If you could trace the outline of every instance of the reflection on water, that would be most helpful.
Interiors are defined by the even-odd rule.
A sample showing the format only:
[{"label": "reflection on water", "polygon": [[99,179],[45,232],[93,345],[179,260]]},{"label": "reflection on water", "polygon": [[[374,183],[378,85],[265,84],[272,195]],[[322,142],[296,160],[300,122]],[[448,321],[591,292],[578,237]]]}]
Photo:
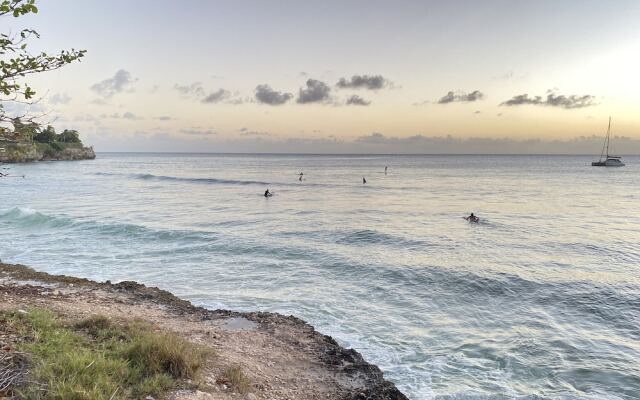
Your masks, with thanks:
[{"label": "reflection on water", "polygon": [[[45,163],[12,166],[12,173],[27,175],[26,180],[0,180],[0,259],[34,266],[42,270],[113,281],[131,279],[165,288],[199,305],[247,310],[266,310],[298,315],[345,344],[359,350],[412,398],[519,398],[634,399],[640,392],[640,215],[637,206],[640,196],[640,158],[627,157],[627,167],[618,169],[592,168],[588,157],[494,156],[249,156],[100,154],[96,161]],[[460,217],[475,212],[483,223],[470,225]],[[266,200],[262,194],[267,187],[277,195]],[[297,181],[301,170],[306,180]]]}]

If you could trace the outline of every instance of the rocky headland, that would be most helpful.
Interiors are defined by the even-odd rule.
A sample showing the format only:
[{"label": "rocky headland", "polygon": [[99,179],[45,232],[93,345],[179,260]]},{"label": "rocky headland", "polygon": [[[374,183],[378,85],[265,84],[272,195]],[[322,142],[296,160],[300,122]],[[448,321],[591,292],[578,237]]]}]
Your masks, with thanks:
[{"label": "rocky headland", "polygon": [[[211,350],[202,366],[197,382],[189,380],[151,398],[180,399],[354,399],[407,400],[392,382],[385,380],[379,368],[366,362],[356,350],[343,348],[331,337],[318,332],[310,325],[296,317],[264,312],[237,312],[225,310],[210,310],[195,306],[163,290],[128,281],[113,284],[109,281],[102,283],[72,277],[50,275],[24,266],[0,263],[0,315],[30,314],[43,309],[47,310],[69,326],[97,315],[110,321],[143,321],[161,332],[170,332],[193,344]],[[5,352],[5,358],[0,357],[0,370],[3,359],[11,359],[10,351],[20,351],[19,335],[7,327],[11,324],[0,324],[0,353]],[[243,386],[233,383],[239,373],[242,377]],[[29,357],[27,353],[24,371],[29,374]],[[121,393],[114,393],[113,398],[123,398]],[[43,390],[47,391],[47,383],[43,382]],[[233,376],[229,378],[229,371],[235,371]]]},{"label": "rocky headland", "polygon": [[22,163],[40,161],[59,161],[95,159],[96,155],[92,147],[85,147],[81,145],[73,144],[59,146],[55,148],[43,143],[4,143],[0,142],[0,162],[7,163]]}]

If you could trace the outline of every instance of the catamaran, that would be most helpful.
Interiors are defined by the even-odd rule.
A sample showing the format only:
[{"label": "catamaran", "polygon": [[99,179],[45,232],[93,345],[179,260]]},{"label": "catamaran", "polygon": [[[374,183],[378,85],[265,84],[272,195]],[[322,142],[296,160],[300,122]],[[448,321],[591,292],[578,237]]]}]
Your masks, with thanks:
[{"label": "catamaran", "polygon": [[625,165],[619,156],[610,156],[609,153],[610,133],[611,121],[611,117],[609,117],[609,122],[606,136],[602,151],[599,160],[592,162],[592,166],[620,167]]}]

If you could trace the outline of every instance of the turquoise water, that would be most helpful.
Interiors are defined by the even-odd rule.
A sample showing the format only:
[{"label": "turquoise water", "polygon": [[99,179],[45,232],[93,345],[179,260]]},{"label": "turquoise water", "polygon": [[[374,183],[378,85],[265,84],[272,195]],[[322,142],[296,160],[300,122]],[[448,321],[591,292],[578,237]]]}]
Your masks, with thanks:
[{"label": "turquoise water", "polygon": [[[590,157],[538,156],[343,156],[100,154],[95,161],[39,163],[11,166],[10,172],[26,178],[0,179],[0,257],[5,262],[23,263],[45,271],[113,281],[134,280],[163,288],[199,305],[214,308],[274,311],[299,316],[380,366],[387,377],[412,399],[639,399],[640,394],[640,157],[625,157],[627,167],[616,169],[590,167]],[[469,224],[460,217],[473,211],[482,218],[481,224]],[[266,199],[261,195],[268,186],[276,196]],[[305,180],[298,182],[298,172],[303,171]]]}]

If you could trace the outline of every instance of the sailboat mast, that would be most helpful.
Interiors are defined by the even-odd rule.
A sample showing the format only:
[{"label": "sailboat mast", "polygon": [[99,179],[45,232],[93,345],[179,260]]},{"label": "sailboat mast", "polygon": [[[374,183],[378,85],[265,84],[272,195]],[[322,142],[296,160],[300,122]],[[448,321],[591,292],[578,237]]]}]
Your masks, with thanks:
[{"label": "sailboat mast", "polygon": [[606,155],[608,159],[609,157],[609,152],[608,154],[609,149],[610,135],[610,133],[611,117],[609,117],[609,121],[608,125],[606,141]]}]

